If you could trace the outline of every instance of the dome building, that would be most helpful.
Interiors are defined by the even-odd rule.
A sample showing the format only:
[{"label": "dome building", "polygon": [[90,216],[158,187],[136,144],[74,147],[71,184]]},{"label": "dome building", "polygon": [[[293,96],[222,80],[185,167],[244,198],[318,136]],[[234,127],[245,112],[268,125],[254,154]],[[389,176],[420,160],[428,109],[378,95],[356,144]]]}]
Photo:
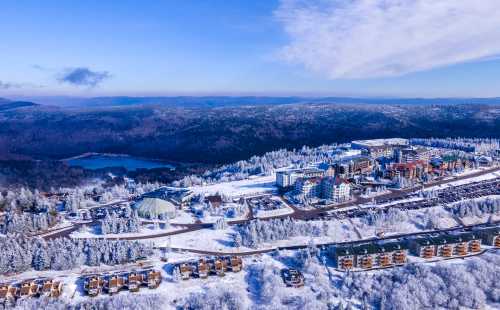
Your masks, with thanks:
[{"label": "dome building", "polygon": [[167,216],[171,219],[176,216],[176,207],[171,203],[165,200],[157,198],[144,198],[135,205],[136,208],[139,215],[144,218],[157,219],[163,214]]}]

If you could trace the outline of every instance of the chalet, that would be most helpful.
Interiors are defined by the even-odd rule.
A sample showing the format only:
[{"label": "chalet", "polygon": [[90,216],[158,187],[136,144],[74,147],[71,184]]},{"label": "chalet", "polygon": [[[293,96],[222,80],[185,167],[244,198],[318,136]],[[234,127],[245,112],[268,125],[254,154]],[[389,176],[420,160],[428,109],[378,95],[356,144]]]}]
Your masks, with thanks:
[{"label": "chalet", "polygon": [[410,247],[411,252],[416,256],[428,259],[434,257],[436,254],[436,247],[435,242],[432,238],[428,237],[422,237],[424,238],[419,238],[412,240]]},{"label": "chalet", "polygon": [[21,285],[18,283],[11,283],[8,288],[8,295],[12,298],[18,298],[20,297],[20,293]]},{"label": "chalet", "polygon": [[42,279],[38,279],[37,282],[38,286],[40,287],[39,292],[40,295],[49,296],[50,296],[52,287],[53,281],[52,279],[48,279],[44,278]]},{"label": "chalet", "polygon": [[230,262],[231,270],[234,272],[238,272],[242,270],[242,265],[243,265],[241,257],[237,256],[233,256],[231,257],[230,258]]},{"label": "chalet", "polygon": [[104,282],[104,289],[108,294],[112,295],[118,293],[125,285],[125,278],[118,274],[111,274],[109,275],[105,275],[103,280]]},{"label": "chalet", "polygon": [[3,283],[1,284],[0,285],[0,302],[4,302],[6,300],[10,297],[9,294],[9,285],[4,283]]},{"label": "chalet", "polygon": [[162,279],[160,271],[153,269],[147,269],[142,271],[141,270],[142,278],[142,284],[147,286],[148,288],[153,289],[157,288],[160,284],[162,280]]},{"label": "chalet", "polygon": [[187,280],[191,277],[193,270],[193,269],[191,265],[187,263],[181,263],[179,266],[179,271],[183,280]]},{"label": "chalet", "polygon": [[335,247],[333,253],[334,259],[337,264],[337,268],[341,270],[348,270],[354,268],[355,264],[355,256],[352,247],[348,246],[350,247]]},{"label": "chalet", "polygon": [[207,203],[210,207],[214,208],[218,208],[222,205],[223,201],[221,196],[219,195],[213,195],[211,196],[206,196],[204,201],[205,201],[206,205]]},{"label": "chalet", "polygon": [[484,244],[500,248],[500,227],[493,227],[495,228],[482,229],[479,233],[481,237]]},{"label": "chalet", "polygon": [[304,286],[304,278],[303,274],[299,271],[294,269],[283,269],[281,272],[283,280],[288,287],[300,287]]},{"label": "chalet", "polygon": [[214,266],[215,272],[218,276],[224,276],[227,269],[227,266],[226,261],[220,258],[216,258],[214,262]]},{"label": "chalet", "polygon": [[21,297],[32,297],[38,294],[39,288],[39,287],[35,281],[33,280],[28,280],[21,283],[21,285],[19,295]]},{"label": "chalet", "polygon": [[205,259],[200,259],[197,265],[198,276],[201,278],[207,278],[209,274],[209,267]]},{"label": "chalet", "polygon": [[141,274],[135,271],[130,271],[132,272],[126,273],[124,274],[125,278],[125,285],[129,291],[134,292],[135,292],[139,291],[142,280],[142,278]]},{"label": "chalet", "polygon": [[92,297],[99,295],[102,289],[103,285],[103,279],[98,275],[90,275],[85,277],[84,282],[84,289],[87,294]]},{"label": "chalet", "polygon": [[51,286],[49,296],[55,298],[59,297],[61,295],[63,288],[63,284],[61,281],[57,281],[53,280],[51,283]]}]

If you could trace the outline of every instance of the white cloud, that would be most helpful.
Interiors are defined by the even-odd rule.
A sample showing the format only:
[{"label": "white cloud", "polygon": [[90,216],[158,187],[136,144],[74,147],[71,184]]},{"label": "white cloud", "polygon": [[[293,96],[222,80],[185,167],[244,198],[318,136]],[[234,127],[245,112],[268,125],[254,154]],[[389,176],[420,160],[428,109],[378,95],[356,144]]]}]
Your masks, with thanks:
[{"label": "white cloud", "polygon": [[275,15],[281,22],[290,38],[289,44],[283,47],[280,54],[285,60],[303,65],[308,69],[333,79],[342,78],[367,78],[397,76],[444,66],[500,56],[500,0],[311,0],[307,1],[293,0],[283,0]]}]

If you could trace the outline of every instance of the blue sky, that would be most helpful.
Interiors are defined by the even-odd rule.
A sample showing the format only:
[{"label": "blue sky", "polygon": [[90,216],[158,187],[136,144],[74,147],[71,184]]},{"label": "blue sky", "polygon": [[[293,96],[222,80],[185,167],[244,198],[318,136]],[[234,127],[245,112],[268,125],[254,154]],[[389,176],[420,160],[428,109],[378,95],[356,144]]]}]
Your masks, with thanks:
[{"label": "blue sky", "polygon": [[[374,1],[359,0],[356,7],[348,1],[276,1],[272,0],[240,1],[185,1],[3,1],[0,12],[0,96],[66,95],[81,96],[122,95],[198,95],[217,94],[381,96],[435,97],[440,96],[462,97],[466,96],[481,97],[500,96],[500,78],[499,41],[500,15],[493,0],[484,0],[472,14],[466,0],[442,1],[454,6],[452,14],[449,7],[401,5],[372,14]],[[402,30],[396,30],[386,20],[400,22]],[[450,25],[447,29],[439,23],[447,19]],[[477,26],[469,30],[471,21]]]}]

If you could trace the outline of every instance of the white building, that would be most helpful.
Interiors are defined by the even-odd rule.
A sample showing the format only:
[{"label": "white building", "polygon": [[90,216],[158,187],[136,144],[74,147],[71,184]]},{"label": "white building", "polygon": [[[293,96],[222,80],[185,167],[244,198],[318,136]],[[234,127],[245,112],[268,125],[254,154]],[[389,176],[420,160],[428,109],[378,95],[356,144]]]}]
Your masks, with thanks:
[{"label": "white building", "polygon": [[322,192],[323,198],[330,200],[337,203],[348,201],[350,198],[350,187],[349,183],[344,180],[340,178],[325,178],[323,181]]},{"label": "white building", "polygon": [[276,174],[276,183],[278,187],[282,188],[286,188],[294,185],[296,181],[300,176],[301,175],[294,171],[277,171]]},{"label": "white building", "polygon": [[296,181],[295,186],[295,190],[306,198],[310,199],[319,197],[321,193],[321,179],[319,178],[315,178],[309,179],[301,178]]},{"label": "white building", "polygon": [[295,169],[279,171],[276,171],[276,183],[278,187],[282,188],[286,188],[290,187],[295,186],[296,181],[300,178],[304,178],[304,179],[320,177],[324,176],[325,171],[320,169],[314,168],[307,168],[305,169]]},{"label": "white building", "polygon": [[138,202],[136,206],[139,216],[146,218],[155,219],[159,218],[159,216],[164,215],[170,218],[174,218],[176,215],[176,207],[171,203],[165,200],[157,198],[145,198]]},{"label": "white building", "polygon": [[390,138],[388,139],[383,139],[361,140],[356,140],[351,142],[351,147],[354,149],[360,149],[365,150],[368,155],[372,158],[387,157],[392,157],[395,148],[409,145],[409,140],[401,138]]}]

